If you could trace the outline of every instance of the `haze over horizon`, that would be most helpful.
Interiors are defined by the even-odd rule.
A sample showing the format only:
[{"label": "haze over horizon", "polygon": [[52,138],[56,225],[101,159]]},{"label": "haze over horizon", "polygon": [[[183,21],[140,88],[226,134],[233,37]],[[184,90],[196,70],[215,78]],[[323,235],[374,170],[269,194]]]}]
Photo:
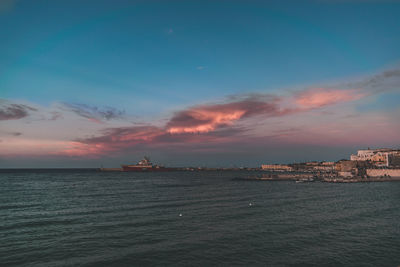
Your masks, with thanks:
[{"label": "haze over horizon", "polygon": [[297,1],[112,1],[52,1],[2,0],[0,4],[0,155],[0,168],[63,167],[112,167],[137,161],[148,154],[156,163],[175,166],[258,166],[263,163],[284,163],[317,160],[337,161],[363,148],[400,148],[400,130],[400,1],[329,0]]}]

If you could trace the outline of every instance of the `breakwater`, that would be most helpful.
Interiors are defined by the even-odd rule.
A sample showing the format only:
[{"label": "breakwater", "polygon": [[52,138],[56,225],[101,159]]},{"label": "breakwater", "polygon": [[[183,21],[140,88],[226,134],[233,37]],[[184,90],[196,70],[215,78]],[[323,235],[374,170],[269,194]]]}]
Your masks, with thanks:
[{"label": "breakwater", "polygon": [[339,176],[335,173],[284,173],[282,174],[264,174],[256,176],[238,177],[234,178],[234,180],[259,181],[296,181],[309,182],[318,181],[330,183],[349,183],[372,182],[381,182],[400,181],[400,177],[396,176],[396,177],[385,176],[375,177],[343,177]]},{"label": "breakwater", "polygon": [[371,177],[367,178],[363,177],[357,177],[347,178],[337,177],[335,178],[325,178],[322,180],[323,182],[334,183],[353,183],[372,182],[385,182],[400,181],[400,177]]}]

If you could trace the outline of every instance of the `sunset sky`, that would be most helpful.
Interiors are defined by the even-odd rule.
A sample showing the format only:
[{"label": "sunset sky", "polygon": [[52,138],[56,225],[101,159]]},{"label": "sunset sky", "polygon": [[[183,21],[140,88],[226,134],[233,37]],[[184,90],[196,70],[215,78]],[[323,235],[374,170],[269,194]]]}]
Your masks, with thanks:
[{"label": "sunset sky", "polygon": [[56,1],[0,0],[0,168],[35,167],[115,167],[125,163],[134,163],[147,154],[157,163],[172,166],[257,166],[263,163],[284,163],[314,160],[340,160],[363,148],[400,147],[400,1],[369,0],[259,1],[101,1]]}]

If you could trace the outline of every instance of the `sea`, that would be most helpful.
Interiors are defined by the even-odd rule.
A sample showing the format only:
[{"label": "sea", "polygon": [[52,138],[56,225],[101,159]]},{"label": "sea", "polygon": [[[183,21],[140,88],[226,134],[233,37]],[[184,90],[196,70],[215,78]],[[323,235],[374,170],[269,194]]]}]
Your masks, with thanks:
[{"label": "sea", "polygon": [[248,171],[215,171],[148,173],[102,172],[93,170],[0,170],[0,266],[372,266],[400,266],[400,182],[362,183],[296,183],[292,181],[249,181],[233,180],[256,174]]}]

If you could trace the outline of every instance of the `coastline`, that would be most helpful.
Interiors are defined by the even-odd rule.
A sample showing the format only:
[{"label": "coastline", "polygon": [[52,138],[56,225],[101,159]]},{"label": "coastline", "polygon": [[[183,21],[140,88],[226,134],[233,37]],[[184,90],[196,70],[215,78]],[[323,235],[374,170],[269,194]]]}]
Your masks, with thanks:
[{"label": "coastline", "polygon": [[336,183],[353,183],[376,182],[387,182],[400,181],[400,177],[396,176],[397,177],[391,177],[387,176],[381,177],[354,177],[348,178],[330,174],[307,173],[307,174],[302,173],[298,174],[264,174],[260,177],[261,176],[245,177],[239,177],[233,178],[233,180],[252,181],[285,181],[308,182],[314,182],[319,181],[317,182]]}]

